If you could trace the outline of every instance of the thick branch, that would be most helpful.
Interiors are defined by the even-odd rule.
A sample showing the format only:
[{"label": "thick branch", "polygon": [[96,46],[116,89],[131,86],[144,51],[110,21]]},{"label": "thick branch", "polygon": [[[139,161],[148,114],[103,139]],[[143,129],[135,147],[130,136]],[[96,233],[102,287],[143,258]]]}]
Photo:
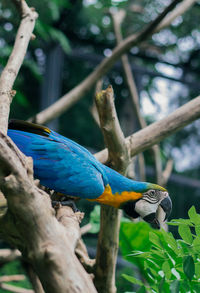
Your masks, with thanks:
[{"label": "thick branch", "polygon": [[129,162],[129,156],[128,151],[125,145],[125,141],[117,116],[116,110],[114,104],[114,95],[113,90],[111,84],[107,89],[100,92],[96,95],[96,104],[99,115],[101,127],[103,133],[106,146],[109,148],[109,157],[112,168],[124,174]]},{"label": "thick branch", "polygon": [[[51,207],[49,196],[43,191],[36,187],[28,169],[28,164],[24,164],[25,157],[18,152],[16,152],[16,148],[10,139],[2,134],[0,134],[0,182],[2,190],[7,199],[8,205],[8,213],[0,220],[0,234],[11,243],[17,246],[21,251],[24,258],[33,265],[35,271],[39,277],[45,291],[54,293],[67,292],[96,292],[91,280],[79,262],[74,254],[74,247],[70,244],[75,242],[72,236],[78,233],[71,234],[58,222],[54,215],[54,211]],[[75,231],[78,225],[73,226]]]},{"label": "thick branch", "polygon": [[[121,213],[115,208],[107,206],[101,206],[101,226],[98,239],[95,273],[95,284],[98,292],[105,293],[112,293],[116,292],[115,281],[115,272],[118,249],[119,228]],[[120,127],[115,108],[114,101],[114,95],[112,87],[110,86],[104,91],[102,91],[96,95],[96,104],[99,115],[101,127],[104,137],[105,142],[109,150],[109,160],[113,168],[123,174],[125,174],[130,159],[128,149],[125,144],[124,136]]]},{"label": "thick branch", "polygon": [[13,85],[18,73],[23,61],[35,24],[38,14],[33,10],[29,8],[24,0],[21,0],[20,3],[21,4],[22,16],[21,22],[18,30],[13,49],[6,66],[3,71],[0,78],[0,118],[1,132],[6,133],[7,131],[8,119],[10,108],[10,104],[15,93],[12,89]]},{"label": "thick branch", "polygon": [[120,43],[113,51],[112,55],[109,57],[104,59],[100,65],[84,80],[77,86],[68,93],[62,97],[56,102],[32,118],[29,119],[29,121],[35,121],[41,124],[45,123],[57,117],[66,111],[70,107],[74,104],[89,91],[92,86],[104,75],[107,73],[114,64],[123,54],[131,49],[131,47],[135,46],[139,44],[149,37],[156,31],[157,31],[157,27],[160,23],[165,17],[177,4],[181,0],[174,0],[156,19],[141,32],[130,36]]},{"label": "thick branch", "polygon": [[[165,118],[150,125],[130,136],[126,138],[126,143],[129,148],[130,146],[131,155],[132,157],[139,153],[144,151],[165,138],[171,135],[182,128],[199,118],[200,118],[200,95],[194,99],[176,110],[171,114]],[[108,150],[104,149],[95,155],[96,158],[103,163],[106,163],[108,159]]]}]

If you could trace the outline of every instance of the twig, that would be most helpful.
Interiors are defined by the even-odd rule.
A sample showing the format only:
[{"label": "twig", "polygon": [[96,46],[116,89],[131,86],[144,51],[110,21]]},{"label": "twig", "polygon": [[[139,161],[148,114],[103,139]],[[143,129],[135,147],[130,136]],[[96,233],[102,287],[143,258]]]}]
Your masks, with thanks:
[{"label": "twig", "polygon": [[[90,89],[102,76],[106,74],[119,58],[132,47],[139,44],[145,40],[153,34],[159,24],[165,17],[177,4],[181,0],[174,0],[169,6],[165,8],[163,12],[149,25],[143,30],[139,33],[129,36],[114,49],[112,55],[109,57],[104,59],[89,76],[73,89],[62,97],[52,105],[47,108],[39,113],[35,117],[34,115],[34,120],[38,123],[42,124],[47,122],[59,116],[86,94]],[[30,118],[29,121],[33,121],[33,118]]]},{"label": "twig", "polygon": [[25,275],[9,275],[5,276],[1,276],[0,279],[0,283],[5,282],[17,281],[21,281],[25,279],[26,278]]},{"label": "twig", "polygon": [[[197,119],[200,118],[200,96],[199,96],[179,108],[165,118],[152,124],[137,132],[126,138],[126,143],[130,149],[131,155],[132,157],[141,152],[151,147],[165,138],[171,135]],[[96,158],[103,163],[106,163],[108,159],[108,151],[109,150],[105,149],[95,154]]]},{"label": "twig", "polygon": [[[93,101],[93,103],[91,107],[90,106],[90,111],[94,120],[99,127],[100,127],[100,124],[98,112],[96,106],[95,101]],[[101,79],[97,81],[95,89],[95,95],[102,90],[103,80]]]},{"label": "twig", "polygon": [[88,224],[85,225],[80,228],[80,230],[81,236],[86,234],[91,230],[92,226],[89,222]]},{"label": "twig", "polygon": [[10,262],[16,259],[21,258],[21,254],[19,250],[15,249],[14,250],[10,249],[0,249],[0,265],[2,265],[6,263]]},{"label": "twig", "polygon": [[34,291],[30,289],[20,288],[22,287],[17,287],[13,285],[2,283],[0,285],[1,290],[2,289],[10,292],[17,293],[34,293]]},{"label": "twig", "polygon": [[32,32],[34,28],[36,19],[37,19],[38,15],[35,11],[29,8],[26,3],[25,0],[21,0],[20,3],[23,17],[22,17],[21,21],[16,37],[13,49],[11,54],[8,60],[7,64],[1,74],[0,79],[0,118],[1,132],[6,133],[7,131],[8,119],[10,108],[10,104],[15,93],[12,89],[14,82],[16,78],[25,56],[29,42],[31,38]]},{"label": "twig", "polygon": [[163,19],[155,30],[155,32],[158,32],[168,26],[179,16],[186,12],[196,1],[197,0],[182,0],[180,4]]},{"label": "twig", "polygon": [[[112,207],[106,206],[101,206],[101,222],[98,240],[94,282],[98,292],[105,293],[112,293],[116,292],[115,281],[115,272],[118,249],[119,228],[120,222],[121,212]],[[109,160],[112,167],[116,170],[124,174],[130,161],[129,152],[125,144],[125,140],[119,124],[114,104],[114,95],[112,87],[110,85],[106,90],[102,91],[96,95],[96,104],[99,115],[101,127],[104,137],[105,143],[109,150]]]},{"label": "twig", "polygon": [[163,172],[162,171],[162,175],[163,185],[165,186],[170,176],[173,169],[173,159],[169,159],[167,162],[166,166]]},{"label": "twig", "polygon": [[75,252],[79,260],[85,269],[89,274],[94,273],[94,268],[96,261],[95,259],[90,259],[90,258],[88,254],[87,249],[82,239],[79,239],[76,247]]}]

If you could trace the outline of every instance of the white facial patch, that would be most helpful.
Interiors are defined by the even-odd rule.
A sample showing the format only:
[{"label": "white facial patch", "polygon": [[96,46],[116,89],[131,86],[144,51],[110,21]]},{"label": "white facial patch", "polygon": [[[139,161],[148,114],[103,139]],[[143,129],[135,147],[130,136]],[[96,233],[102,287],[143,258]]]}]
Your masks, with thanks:
[{"label": "white facial patch", "polygon": [[143,218],[148,215],[154,213],[156,213],[157,210],[159,205],[160,201],[154,204],[151,204],[145,200],[141,199],[140,200],[136,202],[135,207],[135,211]]}]

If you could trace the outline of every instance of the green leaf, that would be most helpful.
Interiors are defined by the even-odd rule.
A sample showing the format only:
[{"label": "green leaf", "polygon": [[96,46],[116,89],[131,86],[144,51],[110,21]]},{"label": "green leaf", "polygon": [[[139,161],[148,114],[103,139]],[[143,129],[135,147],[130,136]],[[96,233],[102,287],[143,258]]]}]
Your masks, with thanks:
[{"label": "green leaf", "polygon": [[200,262],[199,262],[195,264],[195,274],[198,280],[200,277]]},{"label": "green leaf", "polygon": [[192,234],[190,229],[188,225],[184,224],[181,224],[178,228],[178,230],[179,234],[186,243],[191,244],[192,244],[193,240]]},{"label": "green leaf", "polygon": [[27,98],[25,98],[27,97],[22,94],[24,93],[18,92],[16,94],[15,100],[16,99],[19,104],[25,108],[27,108],[31,105],[30,104]]},{"label": "green leaf", "polygon": [[160,293],[162,292],[164,283],[165,283],[165,275],[161,280],[158,287]]},{"label": "green leaf", "polygon": [[169,223],[168,221],[168,225],[179,226],[180,224],[184,224],[188,225],[193,226],[193,225],[189,219],[175,219],[171,220]]},{"label": "green leaf", "polygon": [[195,270],[194,262],[193,257],[189,255],[190,256],[185,257],[183,261],[183,269],[185,274],[190,281],[191,281],[194,276]]},{"label": "green leaf", "polygon": [[141,285],[139,286],[143,286],[143,282],[140,280],[139,280],[132,276],[126,274],[122,274],[122,278],[123,277],[130,282],[134,284]]},{"label": "green leaf", "polygon": [[190,292],[191,289],[189,284],[188,281],[189,280],[182,280],[180,283],[180,291],[178,292],[184,292],[182,293],[189,292]]},{"label": "green leaf", "polygon": [[168,246],[170,246],[173,251],[177,254],[179,254],[179,251],[177,243],[171,232],[169,233],[165,233],[167,232],[163,233],[163,235],[165,239],[168,244]]},{"label": "green leaf", "polygon": [[149,240],[155,245],[160,248],[162,248],[162,245],[160,240],[158,236],[158,234],[157,236],[154,232],[150,232],[149,235]]},{"label": "green leaf", "polygon": [[129,254],[129,256],[138,257],[144,258],[149,257],[150,257],[151,253],[152,252],[148,252],[136,251],[132,252],[134,253]]},{"label": "green leaf", "polygon": [[35,26],[36,33],[45,41],[46,41],[46,42],[50,40],[49,36],[49,32],[50,26],[49,26],[38,19]]},{"label": "green leaf", "polygon": [[51,1],[48,2],[48,7],[51,13],[51,16],[54,21],[58,20],[60,15],[60,11],[58,6],[55,2]]},{"label": "green leaf", "polygon": [[166,278],[169,279],[170,279],[171,275],[171,270],[170,265],[168,261],[165,261],[162,265],[162,269]]},{"label": "green leaf", "polygon": [[170,293],[179,293],[179,289],[180,285],[179,280],[174,280],[170,285]]},{"label": "green leaf", "polygon": [[58,41],[60,44],[60,45],[65,53],[69,53],[70,51],[70,47],[69,42],[67,38],[64,33],[59,30],[55,29],[56,28],[51,28],[49,31],[49,32],[51,36],[54,41]]},{"label": "green leaf", "polygon": [[144,286],[140,287],[136,292],[137,293],[146,293],[146,290]]},{"label": "green leaf", "polygon": [[195,252],[200,253],[200,238],[198,237],[196,237],[193,241],[193,248]]},{"label": "green leaf", "polygon": [[196,224],[198,225],[195,225],[195,232],[198,237],[200,237],[200,225]]},{"label": "green leaf", "polygon": [[192,206],[188,212],[188,214],[191,220],[194,224],[200,224],[200,217],[199,213],[198,215],[194,206]]}]

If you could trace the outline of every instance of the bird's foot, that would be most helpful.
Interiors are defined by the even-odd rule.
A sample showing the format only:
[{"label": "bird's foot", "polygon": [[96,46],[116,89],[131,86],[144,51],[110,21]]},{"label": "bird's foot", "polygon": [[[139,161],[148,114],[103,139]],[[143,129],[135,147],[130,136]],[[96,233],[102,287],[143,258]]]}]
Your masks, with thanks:
[{"label": "bird's foot", "polygon": [[68,206],[71,207],[75,214],[76,213],[81,211],[76,207],[76,206],[73,200],[56,201],[55,201],[53,199],[52,204],[52,205],[55,209],[57,205],[58,206],[60,205],[64,206]]}]

